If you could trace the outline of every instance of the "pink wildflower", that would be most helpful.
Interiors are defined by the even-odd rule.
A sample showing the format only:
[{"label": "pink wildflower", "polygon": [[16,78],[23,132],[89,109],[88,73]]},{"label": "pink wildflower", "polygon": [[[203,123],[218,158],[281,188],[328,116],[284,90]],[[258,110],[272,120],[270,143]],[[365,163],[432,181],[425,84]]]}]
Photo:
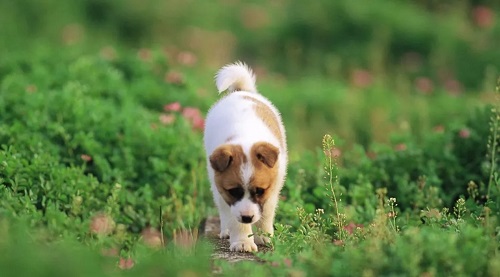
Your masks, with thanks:
[{"label": "pink wildflower", "polygon": [[415,80],[415,86],[417,90],[424,94],[430,94],[433,92],[434,88],[433,81],[426,77],[420,77]]},{"label": "pink wildflower", "polygon": [[167,104],[164,106],[164,110],[167,111],[172,111],[176,112],[181,110],[181,108],[182,108],[180,103],[178,102],[174,102]]},{"label": "pink wildflower", "polygon": [[201,113],[199,109],[194,107],[185,107],[182,112],[182,116],[187,119],[192,120],[192,119],[201,117]]},{"label": "pink wildflower", "polygon": [[361,228],[364,226],[361,224],[357,224],[353,222],[350,222],[348,225],[344,226],[344,230],[346,230],[349,234],[353,234],[357,228]]},{"label": "pink wildflower", "polygon": [[366,154],[369,159],[374,160],[377,158],[377,153],[373,151],[367,151]]},{"label": "pink wildflower", "polygon": [[180,64],[188,66],[192,66],[196,64],[197,60],[197,58],[195,54],[191,52],[187,51],[181,51],[177,56],[177,60]]},{"label": "pink wildflower", "polygon": [[101,213],[96,215],[91,219],[90,227],[90,231],[95,234],[101,235],[105,235],[109,234],[114,231],[115,223],[111,217],[105,214]]},{"label": "pink wildflower", "polygon": [[334,240],[333,243],[335,246],[340,246],[344,245],[344,241],[342,240]]},{"label": "pink wildflower", "polygon": [[152,58],[152,54],[150,49],[144,48],[140,48],[137,54],[137,55],[140,60],[144,62],[149,62]]},{"label": "pink wildflower", "polygon": [[470,137],[470,130],[466,128],[462,128],[459,132],[459,137],[460,137],[465,139]]},{"label": "pink wildflower", "polygon": [[398,143],[400,144],[395,145],[394,149],[397,151],[403,151],[407,149],[407,145],[403,143]]},{"label": "pink wildflower", "polygon": [[148,227],[141,232],[141,236],[145,244],[153,248],[159,248],[163,246],[162,238],[162,234],[157,229],[150,227]]},{"label": "pink wildflower", "polygon": [[371,73],[367,70],[361,69],[357,69],[352,72],[351,77],[351,83],[355,86],[361,88],[365,88],[371,85],[373,81],[373,77]]},{"label": "pink wildflower", "polygon": [[184,78],[182,74],[180,72],[174,71],[170,71],[165,74],[165,80],[167,83],[179,85],[183,83],[184,82]]},{"label": "pink wildflower", "polygon": [[67,45],[73,45],[79,42],[83,39],[84,35],[84,29],[81,24],[74,23],[72,24],[67,25],[63,28],[61,36],[63,43]]},{"label": "pink wildflower", "polygon": [[494,22],[494,17],[495,15],[492,9],[488,7],[484,6],[478,6],[473,9],[473,13],[472,15],[474,22],[478,27],[483,28],[489,28],[493,26]]},{"label": "pink wildflower", "polygon": [[446,130],[445,129],[443,125],[436,125],[433,129],[434,132],[438,133],[442,133]]},{"label": "pink wildflower", "polygon": [[31,84],[26,87],[26,92],[30,93],[34,93],[37,92],[37,88],[36,85]]},{"label": "pink wildflower", "polygon": [[202,131],[204,130],[205,120],[201,117],[197,117],[199,118],[194,118],[192,122],[193,126],[194,129]]},{"label": "pink wildflower", "polygon": [[110,61],[115,60],[117,56],[116,51],[112,46],[105,46],[107,47],[103,47],[100,51],[100,56],[104,59]]},{"label": "pink wildflower", "polygon": [[124,258],[120,257],[118,266],[119,268],[124,270],[125,269],[129,269],[133,267],[134,265],[134,261],[130,258]]},{"label": "pink wildflower", "polygon": [[92,157],[91,156],[86,154],[82,154],[81,157],[81,159],[85,161],[85,162],[89,162],[92,161]]},{"label": "pink wildflower", "polygon": [[452,95],[456,96],[462,93],[462,86],[460,82],[454,79],[449,79],[445,81],[444,86],[445,88],[451,96]]},{"label": "pink wildflower", "polygon": [[205,129],[204,128],[205,121],[201,114],[200,110],[198,108],[190,107],[185,107],[182,112],[182,116],[188,120],[192,125],[194,129],[201,130]]},{"label": "pink wildflower", "polygon": [[159,118],[160,122],[164,125],[170,125],[175,122],[176,117],[175,116],[174,114],[161,114]]}]

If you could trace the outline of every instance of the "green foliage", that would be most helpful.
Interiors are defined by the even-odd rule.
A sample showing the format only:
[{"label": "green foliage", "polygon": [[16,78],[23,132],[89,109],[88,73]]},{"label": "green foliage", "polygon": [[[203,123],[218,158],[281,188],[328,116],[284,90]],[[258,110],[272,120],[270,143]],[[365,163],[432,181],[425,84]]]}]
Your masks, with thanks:
[{"label": "green foliage", "polygon": [[393,138],[393,148],[385,145],[374,146],[367,156],[359,158],[359,156],[346,158],[346,169],[342,179],[344,184],[355,187],[361,186],[365,182],[369,182],[372,187],[379,188],[386,187],[392,195],[397,196],[403,208],[419,209],[444,205],[449,206],[461,195],[466,194],[467,185],[470,180],[480,185],[483,199],[486,195],[485,189],[490,173],[484,166],[487,148],[485,143],[489,130],[486,126],[491,114],[488,107],[475,112],[461,127],[451,124],[440,130],[435,130],[426,135],[421,142],[417,142],[413,136],[399,136]]},{"label": "green foliage", "polygon": [[[124,68],[94,56],[85,56],[72,60],[46,61],[32,64],[26,69],[19,68],[20,62],[9,68],[11,72],[3,77],[1,89],[0,109],[2,116],[0,125],[1,163],[0,180],[3,198],[13,199],[6,206],[11,214],[39,214],[41,223],[53,220],[43,217],[49,210],[64,211],[71,220],[86,222],[93,213],[106,210],[116,221],[125,224],[136,233],[148,225],[159,226],[159,207],[163,208],[165,221],[169,224],[168,232],[180,227],[193,227],[200,223],[200,213],[182,217],[178,215],[194,209],[204,210],[204,205],[199,205],[210,199],[205,190],[199,187],[206,187],[200,133],[192,131],[190,123],[178,114],[172,125],[165,126],[159,119],[163,104],[185,96],[176,96],[189,93],[184,89],[173,87],[151,72],[152,66],[165,66],[164,61],[149,65],[142,64],[138,61],[127,63],[130,71]],[[57,223],[66,225],[70,228],[79,228],[80,224],[73,224],[64,217]],[[69,69],[57,71],[57,67]]]},{"label": "green foliage", "polygon": [[0,232],[2,236],[0,240],[0,271],[3,276],[129,276],[141,276],[145,275],[156,276],[172,275],[177,276],[189,274],[198,276],[203,275],[210,271],[210,257],[211,247],[206,243],[199,243],[195,247],[187,249],[173,245],[169,246],[161,251],[143,247],[138,247],[133,255],[138,258],[140,262],[132,262],[133,267],[127,271],[119,268],[127,269],[128,257],[117,257],[109,254],[103,255],[103,250],[98,247],[94,241],[89,247],[85,247],[74,239],[69,237],[58,240],[57,243],[47,243],[39,231],[35,232],[26,228],[27,222],[11,224],[4,220],[0,220]]}]

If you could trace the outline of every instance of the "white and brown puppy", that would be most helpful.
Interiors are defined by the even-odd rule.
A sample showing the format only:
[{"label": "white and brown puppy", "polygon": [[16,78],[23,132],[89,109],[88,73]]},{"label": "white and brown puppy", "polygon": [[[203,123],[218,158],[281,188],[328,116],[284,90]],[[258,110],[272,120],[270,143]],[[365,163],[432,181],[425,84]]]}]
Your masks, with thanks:
[{"label": "white and brown puppy", "polygon": [[244,63],[235,63],[223,67],[216,75],[216,83],[219,93],[228,90],[227,94],[214,105],[207,114],[205,124],[204,141],[207,158],[208,173],[215,202],[219,211],[221,222],[221,229],[220,238],[230,238],[230,251],[258,251],[257,244],[264,244],[270,241],[267,236],[253,236],[252,225],[256,226],[263,233],[273,235],[273,224],[280,191],[285,179],[287,164],[287,150],[285,132],[278,110],[272,105],[270,101],[257,92],[254,73]]}]

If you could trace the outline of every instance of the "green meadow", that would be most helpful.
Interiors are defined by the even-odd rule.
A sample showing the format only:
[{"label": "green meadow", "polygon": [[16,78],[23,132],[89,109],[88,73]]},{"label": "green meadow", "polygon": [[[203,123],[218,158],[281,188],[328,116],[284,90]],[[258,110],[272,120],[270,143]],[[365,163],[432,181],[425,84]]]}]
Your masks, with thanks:
[{"label": "green meadow", "polygon": [[[443,276],[500,276],[500,20],[500,5],[494,1],[382,1],[300,1],[104,0],[44,1],[0,1],[0,276]],[[280,109],[287,132],[290,161],[269,251],[255,253],[261,262],[245,261],[235,263],[211,258],[215,248],[203,235],[203,220],[217,213],[211,195],[202,140],[204,116],[218,97],[213,79],[220,66],[239,60],[246,62],[256,71],[258,90]]]}]

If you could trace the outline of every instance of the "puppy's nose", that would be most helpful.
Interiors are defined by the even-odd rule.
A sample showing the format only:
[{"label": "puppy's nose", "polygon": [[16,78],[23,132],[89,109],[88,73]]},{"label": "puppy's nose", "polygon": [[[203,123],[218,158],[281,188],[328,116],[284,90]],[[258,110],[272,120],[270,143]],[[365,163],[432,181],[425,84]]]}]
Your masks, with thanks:
[{"label": "puppy's nose", "polygon": [[241,219],[242,223],[251,223],[254,216],[253,215],[251,216],[241,216]]}]

